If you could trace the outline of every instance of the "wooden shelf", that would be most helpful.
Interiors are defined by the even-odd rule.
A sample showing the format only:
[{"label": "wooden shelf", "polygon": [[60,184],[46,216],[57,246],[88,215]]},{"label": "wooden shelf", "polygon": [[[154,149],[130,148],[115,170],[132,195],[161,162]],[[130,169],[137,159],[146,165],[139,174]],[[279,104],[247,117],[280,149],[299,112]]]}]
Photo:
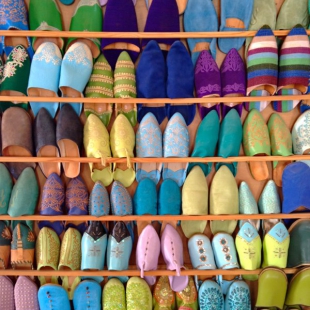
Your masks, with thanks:
[{"label": "wooden shelf", "polygon": [[274,101],[297,100],[310,100],[310,94],[306,94],[304,95],[266,96],[257,97],[218,97],[196,98],[181,98],[177,99],[163,98],[154,98],[150,99],[146,98],[87,98],[83,97],[81,98],[59,97],[48,97],[14,96],[0,96],[0,102],[4,101],[25,102],[54,102],[56,101],[62,103],[68,102],[73,103],[109,103],[126,104],[130,103],[143,104],[162,104],[171,103],[184,105],[200,103],[239,103],[244,102],[267,101]]},{"label": "wooden shelf", "polygon": [[[233,31],[211,32],[160,32],[162,33],[154,32],[90,32],[84,31],[80,32],[74,31],[38,31],[4,30],[0,30],[0,36],[15,37],[23,37],[27,36],[32,37],[58,37],[69,38],[73,37],[78,38],[137,38],[142,39],[171,38],[179,39],[194,38],[226,38],[251,37],[255,36],[257,31]],[[273,32],[275,36],[287,36],[290,30],[275,30]],[[307,30],[307,34],[310,35],[310,30]]]},{"label": "wooden shelf", "polygon": [[260,220],[269,219],[310,219],[310,212],[306,213],[274,214],[241,214],[219,215],[144,215],[140,216],[136,215],[132,215],[120,216],[110,215],[98,217],[88,215],[86,216],[77,215],[73,216],[67,215],[45,216],[41,215],[27,215],[16,217],[11,217],[8,215],[0,215],[0,220],[16,220],[51,221],[96,221],[164,221],[187,221],[216,220],[220,221],[231,220],[243,220],[250,219],[255,220],[262,219]]},{"label": "wooden shelf", "polygon": [[[73,271],[64,271],[58,270],[54,271],[46,270],[21,270],[5,269],[0,271],[0,275],[13,276],[75,276],[101,276],[105,277],[112,276],[140,276],[140,271],[138,270],[110,271],[106,270],[100,271],[83,271],[79,270]],[[225,270],[221,269],[211,270],[203,270],[191,269],[189,270],[181,270],[181,275],[194,276],[205,276],[228,275],[248,275],[259,274],[262,269],[252,270],[250,271],[242,269],[235,269]],[[157,270],[153,271],[145,271],[144,274],[146,276],[172,276],[176,275],[176,271],[162,270]],[[294,268],[286,268],[282,270],[287,274],[292,274],[296,273],[300,269]]]}]

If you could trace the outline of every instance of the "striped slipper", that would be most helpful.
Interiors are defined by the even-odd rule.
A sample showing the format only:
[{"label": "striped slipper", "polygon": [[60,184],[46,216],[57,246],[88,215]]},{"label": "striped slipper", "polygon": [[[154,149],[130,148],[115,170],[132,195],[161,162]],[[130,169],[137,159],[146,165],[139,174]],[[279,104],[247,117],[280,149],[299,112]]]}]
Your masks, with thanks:
[{"label": "striped slipper", "polygon": [[[310,47],[309,40],[305,28],[299,24],[292,29],[284,41],[280,51],[279,72],[279,78],[277,95],[299,95],[307,93],[308,88],[310,65]],[[301,100],[286,100],[284,101],[277,101],[273,102],[273,108],[279,112],[288,112],[295,108],[300,101]]]},{"label": "striped slipper", "polygon": [[[89,81],[86,88],[85,93],[86,98],[113,98],[113,73],[111,67],[106,59],[104,55],[100,55],[95,64]],[[112,112],[113,104],[111,103],[84,103],[84,111],[87,118],[91,114],[97,115],[102,122],[106,127],[108,126],[110,121]]]},{"label": "striped slipper", "polygon": [[[278,55],[276,39],[272,31],[269,26],[265,25],[257,32],[249,47],[247,58],[247,77],[248,81],[247,92],[247,96],[267,96],[274,95],[277,88],[278,66]],[[254,102],[247,102],[243,104],[247,112],[254,108],[261,111],[271,102],[263,101],[256,101]]]}]

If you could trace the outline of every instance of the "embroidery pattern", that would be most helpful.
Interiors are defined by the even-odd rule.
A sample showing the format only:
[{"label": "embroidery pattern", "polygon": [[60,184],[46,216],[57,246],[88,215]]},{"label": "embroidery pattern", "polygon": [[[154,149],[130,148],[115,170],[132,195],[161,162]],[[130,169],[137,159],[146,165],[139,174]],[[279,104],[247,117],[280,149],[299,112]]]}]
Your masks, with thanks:
[{"label": "embroidery pattern", "polygon": [[295,128],[298,130],[296,131],[297,135],[293,138],[295,139],[294,149],[294,153],[299,155],[303,154],[305,150],[309,148],[310,142],[310,113],[305,112],[305,116],[304,119],[302,123],[299,127]]},{"label": "embroidery pattern", "polygon": [[227,239],[223,238],[221,238],[219,242],[222,247],[222,251],[224,254],[224,259],[228,262],[230,262],[232,259],[232,255],[230,253],[230,246],[229,248]]},{"label": "embroidery pattern", "polygon": [[111,285],[111,282],[110,285],[104,289],[103,308],[104,309],[110,310],[119,309],[126,309],[125,294],[125,290],[123,284],[117,285]]},{"label": "embroidery pattern", "polygon": [[245,90],[245,85],[241,83],[240,84],[236,83],[228,85],[227,85],[223,88],[223,92],[244,92]]},{"label": "embroidery pattern", "polygon": [[272,127],[271,125],[270,134],[272,147],[274,147],[277,152],[280,152],[281,146],[286,148],[287,149],[292,149],[292,142],[290,133],[286,125],[283,120],[279,117],[275,117],[274,120]]},{"label": "embroidery pattern", "polygon": [[197,61],[195,72],[195,74],[208,72],[212,71],[219,72],[219,69],[215,61],[210,61],[213,60],[212,56],[210,55],[208,51],[202,51]]},{"label": "embroidery pattern", "polygon": [[88,193],[85,185],[78,176],[77,178],[71,179],[71,180],[68,185],[66,192],[66,207],[68,211],[69,214],[73,212],[76,208],[80,210],[79,214],[88,214]]},{"label": "embroidery pattern", "polygon": [[69,50],[65,55],[64,59],[66,59],[70,62],[73,62],[79,65],[86,66],[91,68],[92,66],[92,56],[89,50],[85,49],[87,48],[89,48],[85,46],[87,45],[77,43],[73,44]]},{"label": "embroidery pattern", "polygon": [[200,296],[199,301],[200,309],[203,310],[215,310],[222,309],[224,305],[223,294],[217,289],[213,287],[211,287],[204,290],[201,294],[201,298]]},{"label": "embroidery pattern", "polygon": [[19,23],[20,21],[23,25],[27,26],[27,13],[25,5],[24,0],[13,0],[15,1],[9,0],[1,0],[0,21],[0,25],[6,25],[8,21],[8,20],[14,23]]},{"label": "embroidery pattern", "polygon": [[96,5],[100,6],[99,5],[97,0],[80,0],[80,1],[76,8],[74,15],[76,15],[77,12],[80,7],[85,6],[92,6]]},{"label": "embroidery pattern", "polygon": [[176,293],[179,298],[185,303],[183,304],[190,304],[194,303],[197,299],[197,292],[194,281],[192,277],[190,277],[188,283],[187,287],[182,291]]},{"label": "embroidery pattern", "polygon": [[[42,21],[38,28],[35,30],[41,30],[56,31],[60,31],[60,29],[49,25],[47,22],[43,21]],[[58,11],[58,7],[56,4],[57,9]]]},{"label": "embroidery pattern", "polygon": [[167,276],[164,276],[160,277],[154,291],[154,297],[157,303],[162,307],[168,307],[175,304],[175,296],[170,286],[170,284]]},{"label": "embroidery pattern", "polygon": [[208,85],[200,87],[197,91],[198,95],[200,96],[204,96],[207,94],[205,93],[213,94],[211,93],[216,93],[221,91],[221,89],[220,85],[216,84],[208,84]]},{"label": "embroidery pattern", "polygon": [[111,198],[112,214],[115,215],[121,216],[126,215],[132,215],[133,213],[133,209],[131,197],[127,190],[122,184],[118,182],[114,182],[112,188],[111,194]]},{"label": "embroidery pattern", "polygon": [[48,44],[44,44],[43,48],[39,48],[36,54],[34,55],[33,60],[39,61],[43,61],[47,63],[51,63],[56,66],[60,66],[62,61],[62,60],[57,54],[61,55],[59,49],[58,52],[54,44],[50,43],[46,43]]},{"label": "embroidery pattern", "polygon": [[96,216],[109,215],[110,211],[110,202],[109,197],[107,191],[103,185],[99,183],[95,183],[94,187],[91,193],[89,201],[89,208],[90,214]]},{"label": "embroidery pattern", "polygon": [[228,302],[231,310],[246,310],[251,309],[250,295],[249,290],[243,287],[238,287],[234,288],[229,296]]},{"label": "embroidery pattern", "polygon": [[[114,90],[110,89],[100,86],[87,86],[85,94],[87,95],[93,93],[102,94],[108,97],[108,98],[112,98],[113,96],[113,91]],[[92,96],[92,97],[96,98],[93,96]]]},{"label": "embroidery pattern", "polygon": [[146,284],[138,283],[133,283],[129,285],[131,286],[127,286],[126,296],[127,298],[127,310],[145,309],[146,305],[152,304],[151,303],[150,297],[151,295],[148,287]]},{"label": "embroidery pattern", "polygon": [[223,68],[222,73],[229,71],[235,71],[233,72],[243,71],[244,69],[244,65],[237,51],[233,51],[228,53],[223,64]]},{"label": "embroidery pattern", "polygon": [[117,60],[116,67],[114,68],[118,69],[123,68],[129,68],[134,69],[134,65],[132,61],[120,60],[118,62]]},{"label": "embroidery pattern", "polygon": [[12,236],[10,231],[8,227],[6,226],[5,226],[1,233],[1,236],[3,239],[10,240],[12,239]]}]

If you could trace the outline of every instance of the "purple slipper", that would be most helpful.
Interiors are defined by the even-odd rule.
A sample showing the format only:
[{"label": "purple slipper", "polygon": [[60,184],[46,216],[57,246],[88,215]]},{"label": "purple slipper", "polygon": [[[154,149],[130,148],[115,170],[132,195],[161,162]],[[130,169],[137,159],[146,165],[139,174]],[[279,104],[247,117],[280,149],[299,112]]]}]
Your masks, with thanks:
[{"label": "purple slipper", "polygon": [[[133,2],[132,0],[109,0],[107,4],[104,18],[103,27],[103,31],[108,32],[138,32],[137,18]],[[101,48],[104,55],[111,66],[114,71],[114,69],[118,58],[122,51],[127,51],[131,58],[134,63],[137,59],[140,53],[140,43],[139,39],[129,39],[107,38],[102,39]],[[112,48],[111,47],[112,44],[120,44]]]},{"label": "purple slipper", "polygon": [[[231,49],[226,56],[221,66],[220,70],[221,74],[222,92],[222,97],[234,97],[238,96],[240,97],[246,95],[246,75],[245,66],[243,61],[236,49]],[[222,117],[224,118],[225,116],[230,110],[233,106],[235,108],[240,116],[241,117],[243,103],[234,104],[230,103],[225,103],[222,107]]]},{"label": "purple slipper", "polygon": [[[147,20],[145,25],[144,32],[180,32],[179,15],[178,6],[176,0],[153,0],[148,12]],[[171,46],[177,39],[165,39],[159,38],[154,40],[156,40],[158,44],[162,44]],[[142,39],[142,48],[146,46],[151,39]],[[164,50],[168,50],[169,49],[161,48]]]},{"label": "purple slipper", "polygon": [[0,293],[1,307],[3,307],[2,309],[10,310],[14,310],[15,309],[14,304],[14,290],[12,281],[8,277],[4,276],[0,276],[0,286],[1,288]]},{"label": "purple slipper", "polygon": [[14,291],[15,299],[15,309],[18,310],[26,310],[24,309],[39,310],[39,306],[37,294],[38,294],[38,289],[36,284],[29,278],[25,276],[19,276],[15,285]]},{"label": "purple slipper", "polygon": [[[211,55],[209,51],[205,50],[200,53],[195,68],[195,85],[196,95],[198,98],[211,97],[221,97],[221,78],[220,71],[215,61]],[[215,110],[219,114],[219,109],[220,105],[217,103],[205,103],[204,106],[202,104],[198,104],[199,112],[202,120],[210,111]]]}]

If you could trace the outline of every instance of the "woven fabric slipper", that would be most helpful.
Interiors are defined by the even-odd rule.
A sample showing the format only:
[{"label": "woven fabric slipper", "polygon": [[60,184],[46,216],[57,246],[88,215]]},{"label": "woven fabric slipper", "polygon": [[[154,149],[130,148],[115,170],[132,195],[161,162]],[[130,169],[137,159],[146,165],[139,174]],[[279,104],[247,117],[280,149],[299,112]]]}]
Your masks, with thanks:
[{"label": "woven fabric slipper", "polygon": [[[216,11],[212,0],[188,0],[188,1],[184,15],[184,28],[186,32],[213,32],[218,31],[218,19]],[[208,38],[197,38],[193,39],[189,38],[187,40],[191,53],[192,61],[195,66],[200,53],[204,50],[209,50],[214,58],[216,58],[216,39]]]},{"label": "woven fabric slipper", "polygon": [[[108,32],[138,32],[137,18],[134,5],[132,0],[109,0],[107,4],[104,18],[103,27],[103,31]],[[140,41],[138,38],[134,39],[128,38],[129,39],[107,38],[103,38],[101,45],[101,49],[104,55],[108,61],[114,71],[117,60],[122,51],[127,51],[131,58],[134,64],[135,63],[140,53]]]},{"label": "woven fabric slipper", "polygon": [[[296,25],[289,33],[285,39],[280,50],[279,67],[279,75],[277,95],[297,95],[306,94],[308,90],[309,75],[310,67],[310,45],[308,36],[305,29],[300,25]],[[301,100],[286,100],[284,101],[277,101],[273,102],[273,108],[279,112],[288,112],[295,108],[295,107]]]}]

